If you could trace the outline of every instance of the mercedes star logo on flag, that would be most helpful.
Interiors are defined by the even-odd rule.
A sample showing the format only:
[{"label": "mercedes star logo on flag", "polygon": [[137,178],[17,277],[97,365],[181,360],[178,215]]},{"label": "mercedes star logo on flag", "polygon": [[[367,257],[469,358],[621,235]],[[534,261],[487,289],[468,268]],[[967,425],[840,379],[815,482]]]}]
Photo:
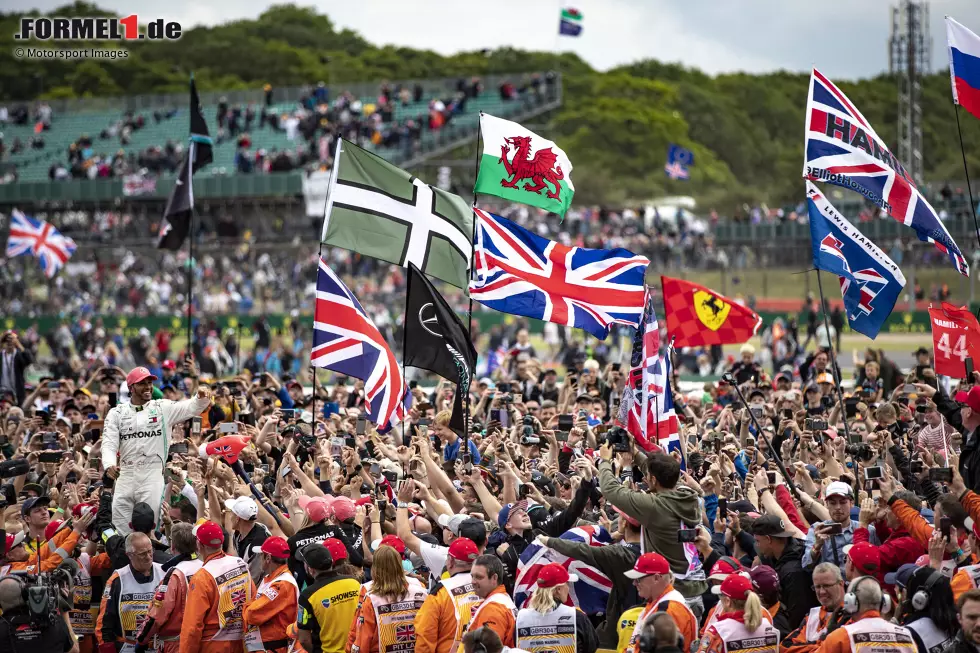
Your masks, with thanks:
[{"label": "mercedes star logo on flag", "polygon": [[439,321],[435,313],[434,304],[430,302],[423,305],[419,311],[419,320],[423,328],[431,335],[441,339],[443,338]]}]

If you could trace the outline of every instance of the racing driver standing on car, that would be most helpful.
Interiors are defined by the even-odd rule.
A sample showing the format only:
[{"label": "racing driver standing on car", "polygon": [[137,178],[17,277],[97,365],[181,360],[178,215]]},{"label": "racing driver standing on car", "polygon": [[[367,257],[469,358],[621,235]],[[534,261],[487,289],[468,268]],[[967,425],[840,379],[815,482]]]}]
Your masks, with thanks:
[{"label": "racing driver standing on car", "polygon": [[199,387],[196,397],[181,401],[152,400],[153,381],[157,379],[146,367],[136,367],[125,377],[130,394],[130,403],[118,405],[110,410],[105,418],[102,447],[102,461],[108,476],[116,480],[112,504],[112,520],[115,527],[125,536],[131,531],[130,525],[134,504],[144,501],[152,507],[155,521],[159,525],[160,509],[165,486],[164,469],[168,453],[171,427],[200,414],[209,407],[211,399],[208,387]]}]

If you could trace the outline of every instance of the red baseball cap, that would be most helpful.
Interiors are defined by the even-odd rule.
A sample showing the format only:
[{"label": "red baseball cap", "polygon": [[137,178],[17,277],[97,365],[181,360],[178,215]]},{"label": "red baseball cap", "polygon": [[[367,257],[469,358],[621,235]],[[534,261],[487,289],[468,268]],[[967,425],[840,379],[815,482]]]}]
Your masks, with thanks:
[{"label": "red baseball cap", "polygon": [[252,548],[253,552],[259,552],[268,554],[275,558],[284,559],[290,557],[290,551],[287,541],[281,537],[274,536],[266,538],[261,546],[256,546]]},{"label": "red baseball cap", "polygon": [[536,582],[539,587],[546,588],[554,587],[569,582],[577,582],[578,576],[574,574],[570,574],[564,566],[558,563],[551,563],[544,566],[540,571]]},{"label": "red baseball cap", "polygon": [[754,591],[764,595],[773,595],[779,592],[780,588],[780,582],[778,574],[773,567],[765,565],[756,565],[749,572]]},{"label": "red baseball cap", "polygon": [[363,506],[372,503],[373,500],[371,496],[363,496],[355,502],[355,506]]},{"label": "red baseball cap", "polygon": [[731,574],[737,572],[744,571],[744,567],[734,558],[727,556],[723,556],[711,567],[709,575],[709,580],[717,580],[722,581]]},{"label": "red baseball cap", "polygon": [[51,520],[44,530],[44,536],[45,540],[51,540],[54,535],[58,530],[64,522],[61,520]]},{"label": "red baseball cap", "polygon": [[205,521],[194,528],[193,532],[200,543],[212,548],[219,547],[224,543],[224,535],[219,525],[212,521]]},{"label": "red baseball cap", "polygon": [[93,503],[82,503],[75,505],[72,509],[72,513],[73,517],[77,519],[88,513],[93,511],[97,509],[97,504]]},{"label": "red baseball cap", "polygon": [[956,402],[963,404],[971,408],[975,412],[980,412],[980,386],[974,386],[968,391],[961,391],[957,392],[954,398]]},{"label": "red baseball cap", "polygon": [[654,574],[665,574],[670,572],[670,567],[668,561],[661,554],[655,553],[645,553],[638,558],[632,570],[624,572],[625,576],[632,579],[637,579]]},{"label": "red baseball cap", "polygon": [[720,594],[734,600],[743,601],[747,599],[749,593],[753,589],[751,580],[745,575],[741,573],[732,573],[722,583],[720,587]]},{"label": "red baseball cap", "polygon": [[174,361],[168,359],[163,361],[161,365],[162,369],[174,370],[176,367]]},{"label": "red baseball cap", "polygon": [[389,534],[384,536],[380,541],[379,545],[386,545],[395,549],[400,555],[404,555],[406,550],[406,543],[398,536]]},{"label": "red baseball cap", "polygon": [[461,536],[453,541],[449,548],[448,553],[453,559],[463,562],[473,562],[479,555],[478,548],[472,540]]},{"label": "red baseball cap", "polygon": [[614,510],[619,514],[620,518],[624,520],[630,524],[635,527],[641,526],[638,520],[628,515],[624,512],[618,507],[614,506]]},{"label": "red baseball cap", "polygon": [[8,552],[24,543],[26,536],[25,532],[22,531],[15,534],[6,534],[6,551]]},{"label": "red baseball cap", "polygon": [[342,541],[337,538],[328,538],[323,543],[324,547],[327,548],[335,564],[343,559],[347,559],[348,556],[346,548]]},{"label": "red baseball cap", "polygon": [[880,554],[878,548],[867,542],[859,542],[859,543],[848,545],[843,547],[843,552],[851,561],[856,568],[863,573],[870,575],[874,575],[879,571],[881,563]]},{"label": "red baseball cap", "polygon": [[135,384],[147,379],[148,378],[152,380],[157,380],[158,377],[154,375],[145,367],[137,367],[130,371],[126,378],[126,386],[131,387]]}]

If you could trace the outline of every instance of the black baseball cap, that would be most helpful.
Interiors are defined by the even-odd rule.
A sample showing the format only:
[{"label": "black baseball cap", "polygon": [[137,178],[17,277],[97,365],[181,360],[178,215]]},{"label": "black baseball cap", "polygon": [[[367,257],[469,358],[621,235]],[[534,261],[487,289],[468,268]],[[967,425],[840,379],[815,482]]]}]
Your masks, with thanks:
[{"label": "black baseball cap", "polygon": [[154,510],[148,503],[142,502],[137,502],[133,507],[131,519],[131,527],[133,531],[148,534],[155,528]]},{"label": "black baseball cap", "polygon": [[476,518],[468,518],[461,523],[459,527],[459,537],[467,538],[473,541],[478,547],[487,543],[487,531],[485,523],[481,520]]},{"label": "black baseball cap", "polygon": [[324,546],[323,542],[315,542],[305,546],[297,552],[297,558],[303,562],[312,569],[319,571],[323,571],[331,569],[333,565],[333,559],[328,549]]},{"label": "black baseball cap", "polygon": [[792,536],[791,532],[787,530],[784,521],[779,517],[771,515],[764,515],[754,521],[751,527],[751,533],[755,535],[787,538]]}]

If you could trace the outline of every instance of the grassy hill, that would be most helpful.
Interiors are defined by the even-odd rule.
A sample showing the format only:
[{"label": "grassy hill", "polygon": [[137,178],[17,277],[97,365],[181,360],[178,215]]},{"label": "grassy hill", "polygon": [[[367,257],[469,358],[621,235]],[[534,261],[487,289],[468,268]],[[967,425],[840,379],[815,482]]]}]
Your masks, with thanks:
[{"label": "grassy hill", "polygon": [[[49,97],[104,96],[185,91],[189,72],[194,71],[201,91],[300,85],[324,80],[331,84],[372,81],[481,75],[561,69],[565,82],[565,103],[541,132],[560,143],[575,165],[576,202],[614,205],[664,194],[692,193],[702,205],[729,214],[744,203],[794,204],[801,199],[803,124],[808,75],[781,71],[764,75],[732,74],[709,76],[699,71],[648,60],[598,73],[576,55],[520,51],[508,48],[443,56],[431,51],[375,46],[356,32],[336,29],[328,17],[310,8],[277,4],[257,18],[186,30],[178,42],[140,42],[106,45],[129,48],[129,56],[112,61],[16,60],[12,52],[20,14],[0,14],[0,101]],[[941,71],[923,80],[925,183],[964,178],[950,95],[948,71]],[[896,80],[884,75],[861,81],[836,80],[889,144],[896,146]],[[690,183],[667,181],[662,169],[669,142],[693,149],[696,162]],[[980,122],[966,116],[963,129],[973,173],[980,178]],[[107,14],[96,6],[79,2],[51,12],[58,17]]]}]

